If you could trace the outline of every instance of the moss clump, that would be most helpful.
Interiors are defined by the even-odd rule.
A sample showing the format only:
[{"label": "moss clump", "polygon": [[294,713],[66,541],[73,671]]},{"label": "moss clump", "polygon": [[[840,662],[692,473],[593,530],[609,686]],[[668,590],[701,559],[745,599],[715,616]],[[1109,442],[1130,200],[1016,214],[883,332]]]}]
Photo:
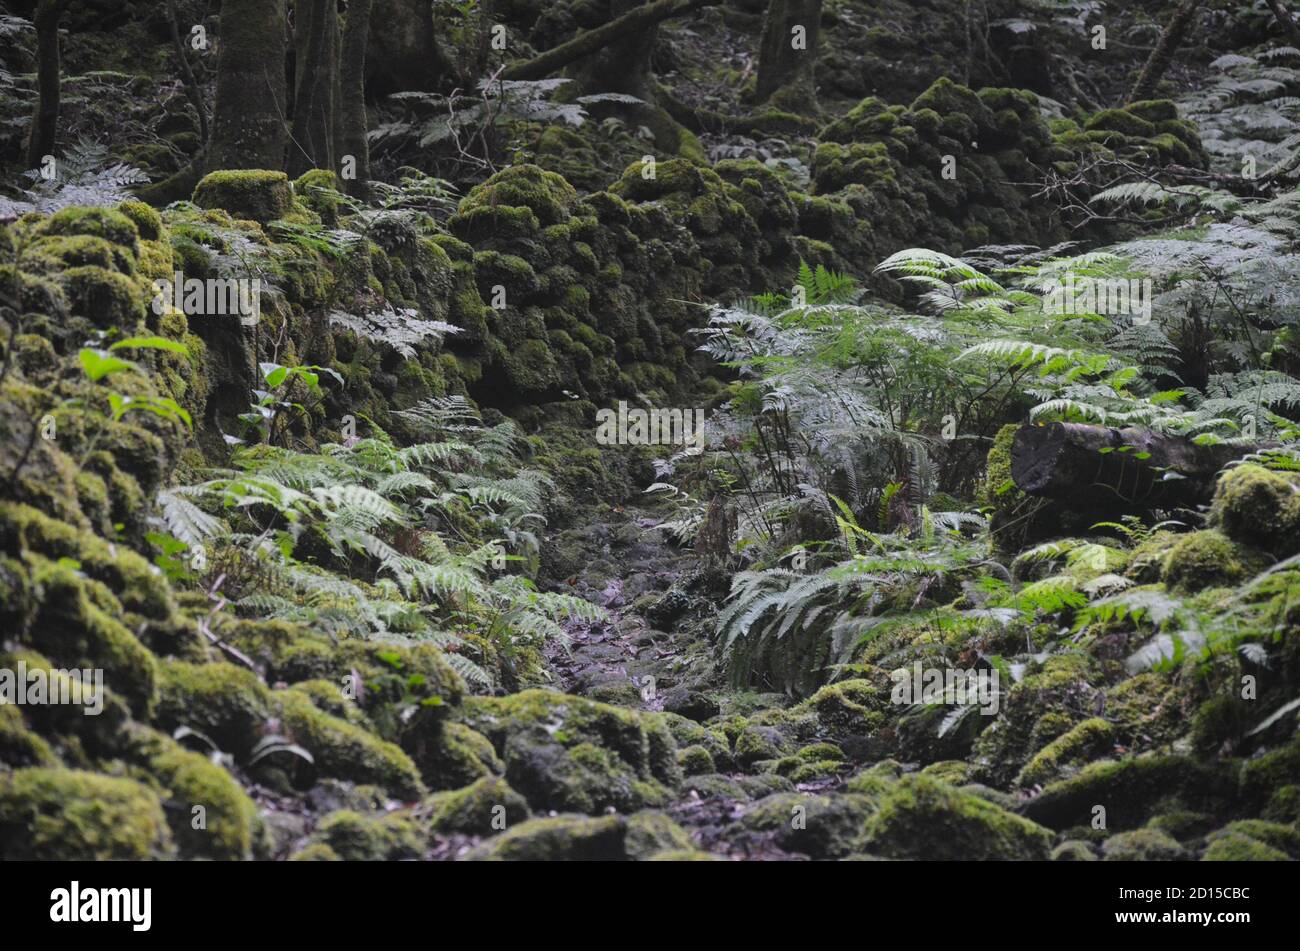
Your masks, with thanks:
[{"label": "moss clump", "polygon": [[93,266],[127,275],[134,274],[137,265],[135,256],[128,250],[99,237],[88,235],[49,236],[38,239],[24,249],[20,264],[28,272],[55,277],[65,270],[78,267]]},{"label": "moss clump", "polygon": [[459,834],[481,836],[492,835],[529,818],[531,814],[526,801],[503,780],[495,776],[479,780],[463,789],[434,796],[422,808],[430,814],[429,823],[432,830],[441,834]]},{"label": "moss clump", "polygon": [[888,857],[964,860],[1046,859],[1051,842],[1051,833],[1041,826],[973,795],[969,795],[928,777],[905,776],[880,800],[878,809],[866,824],[866,846],[871,851]]},{"label": "moss clump", "polygon": [[1107,861],[1182,861],[1189,857],[1186,849],[1167,833],[1158,829],[1145,828],[1126,832],[1119,833],[1107,839],[1102,846],[1103,858]]},{"label": "moss clump", "polygon": [[1252,559],[1222,533],[1214,530],[1192,532],[1179,540],[1165,557],[1162,570],[1162,578],[1166,585],[1174,590],[1194,592],[1209,587],[1225,587],[1239,583],[1247,574],[1247,562],[1254,568],[1259,568],[1258,558]]},{"label": "moss clump", "polygon": [[1287,557],[1300,551],[1300,497],[1294,484],[1283,475],[1253,464],[1247,464],[1232,469],[1220,477],[1211,506],[1210,521],[1232,540],[1264,550],[1278,557]]},{"label": "moss clump", "polygon": [[31,768],[0,775],[0,854],[10,860],[43,860],[68,861],[141,860],[168,856],[172,849],[171,836],[158,798],[149,788],[129,779],[114,778],[76,770]]},{"label": "moss clump", "polygon": [[852,793],[836,795],[805,795],[797,793],[779,793],[760,800],[742,818],[745,827],[753,830],[775,833],[775,841],[783,849],[817,858],[840,858],[861,850],[864,839],[864,827],[876,806],[870,797]]},{"label": "moss clump", "polygon": [[1225,832],[1213,836],[1200,861],[1241,861],[1246,862],[1269,861],[1287,861],[1288,857],[1286,853],[1248,835],[1240,833]]},{"label": "moss clump", "polygon": [[289,857],[289,861],[342,861],[341,857],[330,846],[323,842],[312,842],[295,852]]},{"label": "moss clump", "polygon": [[791,711],[795,715],[807,711],[815,713],[826,735],[837,738],[866,735],[884,725],[886,718],[884,712],[889,700],[888,690],[865,679],[853,679],[822,687],[808,699]]},{"label": "moss clump", "polygon": [[627,829],[626,820],[618,816],[595,818],[562,816],[553,818],[531,819],[480,845],[466,855],[467,860],[490,861],[617,861],[625,859],[624,842]]},{"label": "moss clump", "polygon": [[96,208],[74,206],[62,209],[36,227],[37,233],[45,235],[87,235],[97,237],[130,250],[134,257],[138,241],[141,235],[135,222],[120,209]]},{"label": "moss clump", "polygon": [[1206,838],[1210,842],[1220,835],[1244,835],[1284,852],[1292,859],[1300,859],[1300,830],[1293,825],[1255,819],[1234,821]]},{"label": "moss clump", "polygon": [[7,704],[0,707],[0,763],[11,768],[34,766],[58,766],[58,760],[50,746],[43,738],[26,727],[22,714],[17,706]]},{"label": "moss clump", "polygon": [[415,820],[406,813],[393,813],[376,818],[363,815],[351,810],[337,810],[324,818],[316,828],[313,838],[345,861],[379,861],[418,858],[424,849],[424,839]]},{"label": "moss clump", "polygon": [[374,783],[408,800],[418,799],[425,790],[417,769],[407,754],[394,744],[381,740],[359,727],[320,711],[305,693],[292,690],[277,691],[284,727],[292,739],[311,753],[316,774],[365,783]]},{"label": "moss clump", "polygon": [[1038,751],[1016,777],[1015,785],[1022,787],[1038,785],[1059,777],[1063,770],[1071,766],[1080,764],[1110,751],[1115,741],[1114,729],[1108,721],[1100,718],[1093,718],[1080,723]]},{"label": "moss clump", "polygon": [[282,172],[261,170],[232,170],[211,172],[199,182],[193,194],[193,202],[203,208],[224,210],[235,218],[265,223],[286,217],[293,209],[293,192],[286,174]]},{"label": "moss clump", "polygon": [[628,858],[635,860],[644,860],[668,852],[694,851],[694,844],[689,835],[665,814],[656,811],[646,810],[631,815],[627,821],[624,843],[624,850]]},{"label": "moss clump", "polygon": [[146,203],[138,200],[129,200],[117,206],[117,211],[132,221],[135,225],[140,239],[150,241],[157,241],[161,239],[163,231],[163,224],[161,216],[158,211]]},{"label": "moss clump", "polygon": [[71,268],[59,274],[58,280],[65,292],[73,313],[87,319],[100,328],[117,328],[127,331],[134,330],[145,315],[145,301],[138,285],[124,274],[93,264]]},{"label": "moss clump", "polygon": [[323,224],[328,227],[337,227],[339,218],[340,201],[333,193],[339,191],[339,182],[337,176],[329,169],[313,169],[300,176],[293,184],[294,194],[307,208],[319,215]]},{"label": "moss clump", "polygon": [[238,860],[250,857],[257,820],[257,808],[238,783],[225,769],[205,756],[185,749],[169,737],[156,731],[139,728],[132,739],[131,752],[146,772],[143,782],[157,785],[160,797],[172,807],[168,812],[172,833],[183,857],[199,857],[220,860]]},{"label": "moss clump", "polygon": [[1068,840],[1053,848],[1050,857],[1051,861],[1096,861],[1097,857],[1088,843],[1077,840]]},{"label": "moss clump", "polygon": [[1181,808],[1217,813],[1225,810],[1236,799],[1235,778],[1222,769],[1177,755],[1153,754],[1117,761],[1101,761],[1090,764],[1073,777],[1050,784],[1038,797],[1025,804],[1024,812],[1031,819],[1057,829],[1091,822],[1095,805],[1105,807],[1107,827],[1121,830],[1139,826],[1153,815]]},{"label": "moss clump", "polygon": [[698,745],[690,745],[678,751],[678,762],[684,776],[689,776],[712,773],[716,771],[716,765],[710,753],[705,747]]},{"label": "moss clump", "polygon": [[462,704],[461,720],[488,738],[504,762],[506,781],[526,798],[532,808],[597,813],[611,806],[625,812],[666,802],[669,789],[677,786],[682,775],[676,761],[676,745],[665,723],[655,716],[543,690],[529,690],[503,698],[469,698]]},{"label": "moss clump", "polygon": [[271,693],[252,671],[223,662],[196,664],[166,659],[160,666],[157,724],[170,731],[185,726],[206,736],[223,751],[243,761],[263,735],[265,726],[274,713]]}]

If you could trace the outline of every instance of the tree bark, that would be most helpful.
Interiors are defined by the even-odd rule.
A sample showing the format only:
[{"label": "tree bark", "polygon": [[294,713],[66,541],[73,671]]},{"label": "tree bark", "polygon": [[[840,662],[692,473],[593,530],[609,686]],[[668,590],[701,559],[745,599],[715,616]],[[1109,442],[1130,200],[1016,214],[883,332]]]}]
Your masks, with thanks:
[{"label": "tree bark", "polygon": [[536,80],[552,75],[578,60],[596,53],[618,40],[655,27],[663,20],[696,11],[705,7],[719,4],[723,0],[656,0],[650,3],[638,6],[607,24],[585,32],[529,60],[514,64],[504,71],[502,78],[508,80]]},{"label": "tree bark", "polygon": [[355,179],[343,179],[342,186],[347,193],[363,199],[369,194],[368,183],[371,177],[367,134],[368,124],[365,96],[366,52],[368,44],[373,0],[350,0],[343,34],[340,70],[341,97],[339,107],[339,159],[342,163],[350,155],[355,161]]},{"label": "tree bark", "polygon": [[1300,48],[1300,30],[1282,0],[1267,0],[1279,24],[1294,45]]},{"label": "tree bark", "polygon": [[[766,14],[760,48],[756,92],[756,100],[760,103],[768,102],[776,95],[788,105],[816,108],[814,66],[819,40],[823,0],[771,0]],[[796,35],[801,27],[802,35]]]},{"label": "tree bark", "polygon": [[1072,423],[1027,424],[1016,431],[1011,450],[1012,479],[1018,488],[1031,495],[1053,499],[1076,511],[1096,511],[1100,517],[1108,513],[1192,507],[1210,500],[1218,473],[1225,465],[1261,447],[1232,445],[1200,446],[1187,439],[1138,428],[1117,429],[1096,425]]},{"label": "tree bark", "polygon": [[27,154],[27,168],[37,168],[47,155],[54,155],[61,104],[61,63],[59,39],[59,23],[71,0],[41,0],[35,12],[34,23],[37,35],[38,77],[38,98],[33,119]]},{"label": "tree bark", "polygon": [[287,85],[285,75],[286,39],[286,0],[224,0],[220,24],[220,46],[211,140],[205,165],[206,169],[283,169],[285,155]]},{"label": "tree bark", "polygon": [[1183,0],[1173,15],[1140,73],[1127,99],[1129,103],[1151,99],[1155,95],[1158,84],[1171,63],[1174,56],[1190,28],[1202,0]]},{"label": "tree bark", "polygon": [[295,7],[294,43],[295,47],[295,91],[292,133],[288,165],[289,174],[295,177],[313,168],[334,168],[334,153],[339,52],[339,36],[336,0],[297,0]]}]

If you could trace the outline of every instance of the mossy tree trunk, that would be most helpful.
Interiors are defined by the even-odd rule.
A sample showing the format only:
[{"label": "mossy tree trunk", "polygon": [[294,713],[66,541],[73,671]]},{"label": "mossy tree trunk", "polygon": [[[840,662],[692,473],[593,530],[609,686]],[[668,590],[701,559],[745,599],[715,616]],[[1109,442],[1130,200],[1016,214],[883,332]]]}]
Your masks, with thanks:
[{"label": "mossy tree trunk", "polygon": [[372,96],[378,98],[397,91],[421,90],[431,91],[437,88],[441,80],[453,72],[451,59],[437,38],[431,0],[373,0],[372,20],[377,28],[370,30],[368,55],[366,63],[366,80]]},{"label": "mossy tree trunk", "polygon": [[34,169],[41,164],[45,156],[54,154],[61,106],[61,62],[59,38],[59,24],[71,0],[41,0],[36,10],[34,20],[37,36],[38,74],[37,78],[38,96],[27,152],[27,166]]},{"label": "mossy tree trunk", "polygon": [[822,0],[771,0],[765,19],[759,54],[756,99],[761,103],[772,101],[778,106],[803,109],[816,108],[814,65],[819,42]]},{"label": "mossy tree trunk", "polygon": [[340,46],[341,42],[336,0],[296,0],[294,7],[295,82],[293,119],[288,166],[290,176],[297,176],[313,168],[335,169],[334,150],[336,130]]},{"label": "mossy tree trunk", "polygon": [[1170,65],[1176,52],[1188,33],[1202,0],[1183,0],[1176,10],[1142,69],[1128,97],[1128,103],[1152,99],[1155,95],[1157,86]]},{"label": "mossy tree trunk", "polygon": [[350,0],[347,10],[342,42],[340,77],[341,92],[338,123],[339,135],[338,156],[340,163],[347,163],[349,156],[354,162],[355,177],[343,179],[343,188],[350,194],[364,198],[368,193],[368,183],[371,177],[367,136],[368,120],[365,99],[366,55],[374,0]]},{"label": "mossy tree trunk", "polygon": [[208,170],[257,168],[277,170],[283,168],[286,139],[287,84],[285,74],[287,0],[223,0],[215,100],[210,141],[205,165]]}]

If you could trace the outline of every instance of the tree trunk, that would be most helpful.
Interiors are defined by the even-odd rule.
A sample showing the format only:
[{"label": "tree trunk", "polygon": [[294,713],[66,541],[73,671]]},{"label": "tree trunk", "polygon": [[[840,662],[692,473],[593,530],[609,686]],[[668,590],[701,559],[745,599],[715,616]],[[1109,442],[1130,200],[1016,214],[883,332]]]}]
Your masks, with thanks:
[{"label": "tree trunk", "polygon": [[598,52],[616,41],[656,27],[662,20],[686,14],[710,6],[719,4],[723,0],[654,0],[654,2],[637,5],[611,22],[595,29],[587,31],[529,60],[513,64],[504,71],[503,78],[507,80],[536,80],[552,75],[578,60]]},{"label": "tree trunk", "polygon": [[180,30],[175,0],[168,0],[168,19],[174,45],[179,62],[184,89],[192,105],[196,110],[200,133],[200,140],[205,147],[209,138],[209,124],[207,110],[203,99],[202,86],[198,81],[190,64]]},{"label": "tree trunk", "polygon": [[294,44],[295,50],[295,94],[288,169],[292,178],[314,168],[334,169],[334,154],[339,53],[340,44],[336,0],[298,0],[295,4]]},{"label": "tree trunk", "polygon": [[1282,0],[1269,0],[1269,5],[1274,13],[1277,21],[1294,46],[1300,47],[1300,30]]},{"label": "tree trunk", "polygon": [[778,94],[782,103],[803,109],[816,108],[814,66],[819,41],[822,0],[771,0],[765,19],[759,54],[756,100],[763,104]]},{"label": "tree trunk", "polygon": [[1141,71],[1128,97],[1129,103],[1151,99],[1155,96],[1158,84],[1171,63],[1174,56],[1190,28],[1202,0],[1183,0],[1158,40],[1157,44]]},{"label": "tree trunk", "polygon": [[33,119],[27,155],[27,167],[32,168],[40,167],[46,155],[54,155],[61,104],[61,67],[59,37],[59,23],[71,0],[41,0],[33,18],[37,34],[38,78],[38,98]]},{"label": "tree trunk", "polygon": [[1192,508],[1209,500],[1213,493],[1217,474],[1227,464],[1261,447],[1224,445],[1199,446],[1187,439],[1138,428],[1115,429],[1103,426],[1072,423],[1026,424],[1016,432],[1011,449],[1011,474],[1015,485],[1027,494],[1053,499],[1073,511],[1095,511],[1099,517],[1117,513],[1155,509]]},{"label": "tree trunk", "polygon": [[286,0],[224,0],[220,24],[220,45],[211,139],[205,166],[209,171],[219,169],[283,169],[286,138],[286,102],[285,55]]},{"label": "tree trunk", "polygon": [[344,163],[351,157],[355,163],[355,178],[343,178],[342,187],[347,193],[364,199],[369,194],[368,183],[371,177],[367,136],[368,122],[365,98],[365,67],[373,0],[350,0],[342,41],[339,116],[339,162]]}]

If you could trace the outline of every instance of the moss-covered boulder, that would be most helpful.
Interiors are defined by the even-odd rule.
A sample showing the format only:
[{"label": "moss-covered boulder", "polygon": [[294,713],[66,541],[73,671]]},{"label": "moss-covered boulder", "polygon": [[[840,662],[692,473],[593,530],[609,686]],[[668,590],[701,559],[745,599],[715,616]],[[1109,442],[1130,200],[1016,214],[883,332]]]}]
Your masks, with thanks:
[{"label": "moss-covered boulder", "polygon": [[211,172],[198,183],[193,194],[193,202],[201,208],[225,210],[234,218],[251,220],[262,223],[284,218],[293,210],[293,191],[286,173],[277,171],[248,169]]},{"label": "moss-covered boulder", "polygon": [[424,850],[425,840],[418,823],[410,814],[400,812],[377,816],[365,815],[352,810],[343,809],[334,811],[322,819],[313,834],[313,840],[328,847],[338,857],[346,861],[376,861],[410,859],[419,857]]},{"label": "moss-covered boulder", "polygon": [[965,860],[984,860],[1047,859],[1052,837],[1048,829],[975,796],[959,791],[930,777],[904,776],[880,800],[876,811],[866,824],[865,844],[868,851],[887,857]]},{"label": "moss-covered boulder", "polygon": [[526,820],[531,814],[527,802],[502,779],[492,777],[481,779],[462,789],[437,794],[422,805],[421,812],[429,815],[429,828],[440,834],[459,834],[475,836],[490,836]]},{"label": "moss-covered boulder", "polygon": [[465,855],[466,860],[479,861],[620,861],[625,859],[624,843],[628,821],[619,815],[596,818],[561,816],[528,820],[487,841]]},{"label": "moss-covered boulder", "polygon": [[144,785],[131,780],[75,770],[43,768],[27,768],[0,775],[0,856],[10,860],[102,861],[107,860],[140,860],[170,856],[173,849],[171,835],[158,796]]},{"label": "moss-covered boulder", "polygon": [[529,690],[504,698],[467,698],[460,713],[463,722],[490,739],[505,766],[505,776],[511,787],[523,794],[533,808],[597,813],[611,806],[627,813],[649,805],[662,805],[681,780],[674,739],[660,717],[543,690]]},{"label": "moss-covered boulder", "polygon": [[1126,832],[1122,832],[1108,838],[1102,845],[1103,859],[1107,861],[1181,861],[1189,858],[1188,852],[1179,842],[1166,832],[1158,829],[1146,828]]}]

